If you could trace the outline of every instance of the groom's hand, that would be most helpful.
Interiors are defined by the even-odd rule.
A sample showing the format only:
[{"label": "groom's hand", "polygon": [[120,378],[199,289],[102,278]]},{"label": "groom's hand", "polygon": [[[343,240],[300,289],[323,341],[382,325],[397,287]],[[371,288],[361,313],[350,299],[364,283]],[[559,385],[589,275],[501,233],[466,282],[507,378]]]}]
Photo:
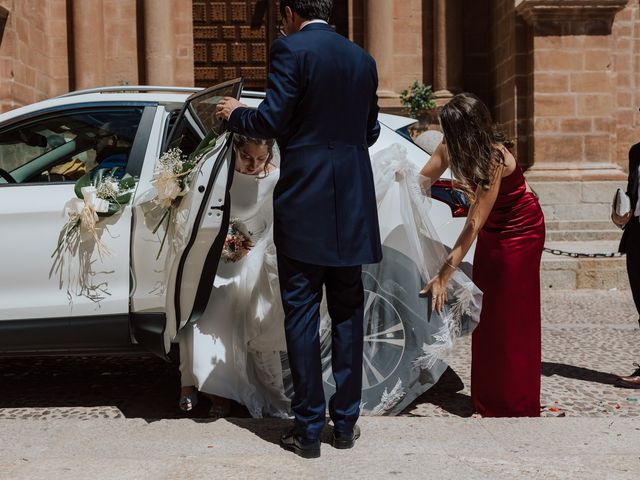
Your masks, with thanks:
[{"label": "groom's hand", "polygon": [[216,106],[216,116],[223,120],[229,120],[232,113],[237,107],[245,106],[233,97],[224,97]]}]

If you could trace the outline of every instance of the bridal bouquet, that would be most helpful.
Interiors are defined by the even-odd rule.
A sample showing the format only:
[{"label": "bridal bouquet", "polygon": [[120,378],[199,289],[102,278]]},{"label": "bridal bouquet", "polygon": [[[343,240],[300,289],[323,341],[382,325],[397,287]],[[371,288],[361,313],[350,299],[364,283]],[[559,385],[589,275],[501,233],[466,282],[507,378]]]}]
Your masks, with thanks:
[{"label": "bridal bouquet", "polygon": [[239,220],[240,219],[232,219],[229,226],[222,253],[221,259],[226,263],[236,262],[245,257],[253,246],[253,242],[251,239],[251,232],[245,233],[243,226]]},{"label": "bridal bouquet", "polygon": [[168,210],[177,199],[185,195],[189,190],[188,176],[193,170],[196,165],[195,161],[190,161],[187,156],[183,154],[179,148],[173,148],[164,153],[159,159],[158,163],[155,168],[151,182],[156,190],[157,194],[153,201],[160,207]]},{"label": "bridal bouquet", "polygon": [[105,168],[87,173],[77,180],[74,189],[76,197],[68,201],[64,208],[68,219],[61,230],[58,243],[51,257],[59,255],[64,251],[73,251],[78,242],[92,240],[98,248],[99,255],[110,255],[108,248],[101,242],[98,227],[99,217],[108,217],[118,213],[128,204],[131,199],[136,183],[135,179],[129,174],[125,174],[118,179],[120,167],[109,169]]}]

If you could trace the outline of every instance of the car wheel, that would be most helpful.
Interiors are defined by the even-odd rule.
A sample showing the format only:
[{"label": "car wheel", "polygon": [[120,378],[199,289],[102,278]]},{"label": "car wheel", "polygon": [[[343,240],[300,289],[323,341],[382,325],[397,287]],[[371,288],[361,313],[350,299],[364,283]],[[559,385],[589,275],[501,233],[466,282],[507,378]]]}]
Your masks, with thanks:
[{"label": "car wheel", "polygon": [[[365,294],[363,370],[362,400],[364,413],[376,414],[395,413],[433,385],[447,367],[441,360],[430,370],[421,370],[414,365],[414,361],[422,355],[424,343],[430,343],[438,328],[428,322],[430,304],[427,299],[418,297],[418,293],[424,284],[417,265],[409,258],[398,250],[383,246],[383,261],[378,264],[365,266],[362,271]],[[331,367],[331,340],[330,321],[325,308],[321,325],[321,346],[324,386],[327,399],[335,390]]]}]

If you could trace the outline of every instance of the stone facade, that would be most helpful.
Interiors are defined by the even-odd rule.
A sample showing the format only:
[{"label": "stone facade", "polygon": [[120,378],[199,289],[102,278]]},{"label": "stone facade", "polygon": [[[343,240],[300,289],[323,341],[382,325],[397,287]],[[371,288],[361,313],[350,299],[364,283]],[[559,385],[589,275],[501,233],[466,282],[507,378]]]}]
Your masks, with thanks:
[{"label": "stone facade", "polygon": [[0,0],[0,12],[6,13],[6,22],[0,44],[0,112],[74,90],[108,85],[143,84],[178,85],[193,86],[193,39],[192,6],[189,0],[43,0]]},{"label": "stone facade", "polygon": [[6,12],[6,23],[0,45],[0,111],[4,111],[45,98],[68,91],[68,69],[66,63],[67,52],[66,31],[66,0],[49,0],[45,2],[9,0],[0,0],[0,8]]},{"label": "stone facade", "polygon": [[[433,86],[441,105],[457,91],[474,91],[490,106],[497,120],[517,142],[517,157],[540,196],[549,221],[591,220],[608,221],[608,205],[613,188],[624,182],[628,148],[639,139],[640,107],[640,0],[335,0],[333,22],[338,31],[369,50],[379,65],[381,106],[390,111],[400,112],[399,93],[417,79]],[[275,38],[278,21],[276,2],[269,0],[259,30],[249,28],[257,0],[0,0],[0,26],[4,25],[0,48],[0,112],[75,89],[120,84],[208,85],[242,74],[250,88],[258,89],[265,84],[269,43]]]}]

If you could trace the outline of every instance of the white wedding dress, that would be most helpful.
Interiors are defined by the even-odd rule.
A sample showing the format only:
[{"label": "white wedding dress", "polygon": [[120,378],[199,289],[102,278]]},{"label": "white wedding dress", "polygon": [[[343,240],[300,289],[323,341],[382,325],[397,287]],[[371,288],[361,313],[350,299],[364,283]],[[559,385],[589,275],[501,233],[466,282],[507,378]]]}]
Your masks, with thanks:
[{"label": "white wedding dress", "polygon": [[279,176],[277,168],[263,178],[235,172],[231,192],[231,220],[252,239],[253,245],[248,254],[237,262],[220,261],[209,303],[201,318],[194,324],[186,326],[179,335],[182,386],[194,386],[200,391],[234,400],[246,406],[253,417],[272,416],[288,416],[289,400],[284,393],[281,358],[286,350],[284,335],[284,317],[279,294],[275,248],[272,241],[272,193]]},{"label": "white wedding dress", "polygon": [[[435,384],[447,367],[446,358],[459,336],[472,333],[479,319],[482,294],[462,271],[456,271],[450,280],[447,303],[442,313],[430,312],[427,298],[419,298],[418,292],[442,265],[447,253],[429,219],[431,200],[426,195],[428,187],[402,146],[393,145],[373,155],[372,160],[384,258],[380,264],[364,266],[365,312],[362,413],[366,415],[395,415]],[[242,260],[234,263],[220,263],[209,305],[197,324],[188,326],[180,333],[182,386],[194,385],[200,391],[232,399],[246,406],[253,417],[290,415],[291,378],[286,351],[283,313],[278,285],[276,255],[272,239],[272,193],[279,174],[275,171],[263,179],[236,173],[231,191],[231,218],[239,220],[252,235],[254,246]],[[333,392],[330,352],[330,319],[324,303],[321,310],[321,345],[324,384],[327,400]]]}]

